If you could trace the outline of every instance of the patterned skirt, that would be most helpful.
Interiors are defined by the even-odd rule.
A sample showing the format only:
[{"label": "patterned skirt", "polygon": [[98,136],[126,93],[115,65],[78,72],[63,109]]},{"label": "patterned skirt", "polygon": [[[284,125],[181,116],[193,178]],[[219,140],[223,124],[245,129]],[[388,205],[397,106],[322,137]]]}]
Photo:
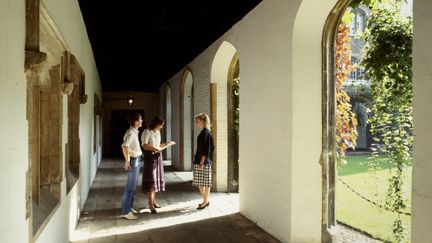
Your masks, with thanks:
[{"label": "patterned skirt", "polygon": [[211,165],[207,164],[205,164],[203,169],[201,171],[198,164],[194,164],[193,177],[193,186],[202,187],[211,187],[212,185],[212,172]]},{"label": "patterned skirt", "polygon": [[144,151],[144,161],[142,181],[142,192],[156,192],[165,191],[165,178],[164,173],[163,158],[161,153],[154,154],[148,151]]}]

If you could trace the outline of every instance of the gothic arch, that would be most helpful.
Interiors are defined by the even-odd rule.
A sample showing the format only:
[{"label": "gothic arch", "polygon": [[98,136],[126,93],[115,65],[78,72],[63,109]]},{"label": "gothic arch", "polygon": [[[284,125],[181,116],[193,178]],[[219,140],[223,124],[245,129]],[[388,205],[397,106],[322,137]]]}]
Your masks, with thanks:
[{"label": "gothic arch", "polygon": [[217,191],[229,191],[228,180],[228,162],[229,158],[228,155],[229,151],[228,140],[228,81],[228,77],[232,61],[237,52],[237,50],[231,42],[223,41],[217,51],[213,60],[211,68],[211,110],[210,114],[213,126],[212,131],[215,141],[216,147],[215,152],[215,156],[212,170],[213,174],[213,183],[215,186]]},{"label": "gothic arch", "polygon": [[[164,91],[164,116],[165,124],[164,129],[165,141],[171,141],[172,139],[172,91],[171,86],[168,82],[165,86]],[[169,160],[173,159],[172,158],[172,151],[170,147],[165,150],[165,154],[164,159]]]},{"label": "gothic arch", "polygon": [[322,43],[323,72],[322,79],[322,123],[323,127],[322,132],[322,155],[321,159],[322,173],[322,238],[323,242],[330,242],[332,237],[330,232],[332,227],[336,225],[335,204],[336,167],[336,145],[335,140],[336,128],[336,114],[335,116],[336,98],[335,90],[336,84],[335,43],[338,27],[342,17],[351,1],[349,0],[340,0],[335,6],[328,16],[323,32]]},{"label": "gothic arch", "polygon": [[240,67],[239,56],[236,52],[230,63],[227,77],[228,83],[227,92],[227,112],[228,134],[228,188],[227,188],[229,192],[239,192],[239,129],[239,111],[239,99]]},{"label": "gothic arch", "polygon": [[[329,219],[327,205],[328,199],[328,183],[327,172],[329,158],[334,155],[325,144],[328,138],[327,134],[331,128],[327,123],[331,121],[325,109],[330,106],[326,103],[328,86],[325,80],[328,71],[323,64],[323,59],[332,57],[334,44],[327,36],[335,35],[336,29],[331,30],[328,19],[337,22],[342,12],[340,6],[335,8],[336,0],[326,1],[303,0],[297,12],[294,23],[292,49],[292,75],[291,96],[291,134],[292,138],[291,145],[291,168],[289,172],[291,187],[291,208],[303,208],[308,210],[291,210],[291,217],[290,232],[292,238],[320,242],[331,242],[330,235],[327,229]],[[308,222],[307,227],[304,226],[304,222]],[[309,112],[304,112],[306,106]],[[331,45],[327,48],[323,48],[327,45]]]},{"label": "gothic arch", "polygon": [[182,75],[180,85],[180,170],[190,171],[192,168],[193,161],[194,139],[193,135],[194,119],[193,120],[194,112],[193,103],[194,95],[193,88],[194,84],[194,80],[192,70],[188,67],[186,67]]}]

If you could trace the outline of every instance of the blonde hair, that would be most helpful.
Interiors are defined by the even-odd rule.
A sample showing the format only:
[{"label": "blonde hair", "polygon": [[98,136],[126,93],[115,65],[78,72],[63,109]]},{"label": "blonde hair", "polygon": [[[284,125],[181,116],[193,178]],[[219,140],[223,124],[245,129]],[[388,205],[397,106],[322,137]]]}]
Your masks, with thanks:
[{"label": "blonde hair", "polygon": [[210,118],[207,114],[203,113],[200,114],[195,116],[195,120],[196,119],[200,120],[204,122],[204,127],[208,129],[210,132],[211,130],[211,125],[212,127],[211,123]]}]

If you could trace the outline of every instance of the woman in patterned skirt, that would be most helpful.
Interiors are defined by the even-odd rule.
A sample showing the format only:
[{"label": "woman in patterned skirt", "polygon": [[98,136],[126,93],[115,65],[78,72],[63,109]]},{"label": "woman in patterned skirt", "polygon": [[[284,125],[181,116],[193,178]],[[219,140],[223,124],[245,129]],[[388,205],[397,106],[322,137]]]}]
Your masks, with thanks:
[{"label": "woman in patterned skirt", "polygon": [[205,208],[209,206],[209,197],[211,186],[211,175],[212,173],[211,166],[213,158],[214,147],[214,143],[213,138],[211,132],[211,125],[209,116],[203,113],[195,117],[196,126],[202,130],[199,135],[197,141],[197,149],[195,155],[194,163],[193,182],[194,186],[198,187],[200,193],[203,199],[203,202],[199,204],[197,209],[200,210]]},{"label": "woman in patterned skirt", "polygon": [[155,208],[161,208],[156,202],[155,196],[156,192],[165,191],[165,183],[163,162],[162,151],[167,148],[176,144],[175,142],[171,141],[167,143],[161,143],[161,136],[160,131],[164,125],[164,120],[159,117],[155,117],[152,121],[149,127],[143,131],[141,138],[141,142],[144,149],[144,161],[142,183],[142,191],[146,193],[148,197],[148,202],[149,208],[152,214],[156,214],[157,212]]}]

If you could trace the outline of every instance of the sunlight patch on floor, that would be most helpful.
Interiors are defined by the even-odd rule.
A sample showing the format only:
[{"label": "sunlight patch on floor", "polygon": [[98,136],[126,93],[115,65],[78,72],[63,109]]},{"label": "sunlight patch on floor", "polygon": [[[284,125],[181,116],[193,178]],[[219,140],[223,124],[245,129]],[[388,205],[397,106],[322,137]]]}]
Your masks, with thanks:
[{"label": "sunlight patch on floor", "polygon": [[200,200],[194,200],[172,204],[166,206],[158,210],[158,214],[155,215],[149,214],[148,209],[141,209],[141,214],[138,215],[140,219],[133,221],[127,221],[119,216],[115,216],[105,219],[107,227],[99,230],[92,230],[92,225],[88,225],[87,227],[81,227],[73,232],[71,235],[71,241],[77,241],[116,235],[128,234],[153,229],[177,225],[207,219],[225,216],[239,212],[238,194],[214,193],[211,197],[211,202],[210,207],[204,210],[195,210]]}]

